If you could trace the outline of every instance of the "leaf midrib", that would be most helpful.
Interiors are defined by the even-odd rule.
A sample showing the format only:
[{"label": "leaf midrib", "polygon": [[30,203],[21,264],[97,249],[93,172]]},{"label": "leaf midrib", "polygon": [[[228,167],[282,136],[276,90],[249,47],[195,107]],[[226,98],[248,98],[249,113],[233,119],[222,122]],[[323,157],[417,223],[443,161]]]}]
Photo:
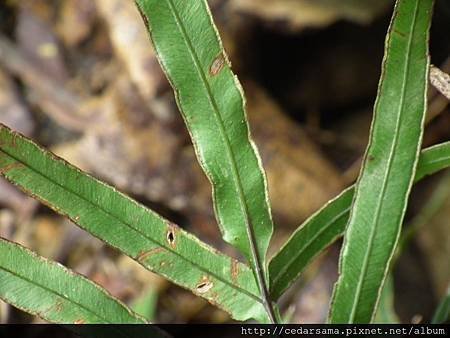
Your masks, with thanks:
[{"label": "leaf midrib", "polygon": [[[430,166],[444,162],[446,163],[449,161],[450,157],[447,153],[442,154],[441,150],[450,150],[450,142],[445,142],[423,149],[419,161],[419,165],[416,172],[415,183],[424,177],[443,169],[442,167],[437,170],[433,169],[428,169]],[[344,194],[356,186],[352,185],[341,193],[333,200],[329,202],[319,210],[319,211],[304,222],[300,226],[296,232],[300,232],[304,230],[308,223],[329,208],[340,199],[342,198]],[[271,259],[271,264],[280,258],[279,254],[286,249],[287,246],[295,246],[295,233],[287,241],[275,256]],[[273,284],[272,290],[276,289],[276,284],[281,278],[281,272],[273,281],[272,286]],[[326,216],[326,227],[330,228],[329,223],[335,222],[336,218],[335,215],[331,221]],[[351,203],[341,211],[341,215],[350,210]],[[287,269],[283,269],[283,275]],[[287,266],[292,266],[289,262]],[[342,233],[338,236],[341,237]]]},{"label": "leaf midrib", "polygon": [[[239,287],[196,263],[189,260],[184,256],[183,256],[172,249],[163,245],[162,245],[155,240],[148,236],[143,232],[131,226],[131,225],[112,214],[101,206],[94,203],[83,196],[63,185],[59,183],[54,181],[50,178],[24,161],[17,158],[3,149],[0,148],[0,150],[15,160],[23,164],[28,168],[39,175],[43,177],[47,180],[67,191],[71,193],[100,210],[109,216],[123,224],[133,231],[137,233],[146,239],[160,247],[162,247],[167,251],[187,262],[201,271],[206,273],[212,276],[232,288],[235,289],[261,303],[262,303],[261,299],[255,295],[248,291]],[[148,268],[144,264],[139,262],[143,266],[147,269]],[[72,219],[74,223],[78,224],[77,221]],[[114,244],[110,243],[111,245],[115,246]],[[145,212],[149,212],[146,209]],[[70,218],[68,214],[67,217]],[[122,251],[119,247],[118,249]],[[88,176],[90,175],[84,174]]]},{"label": "leaf midrib", "polygon": [[448,157],[441,157],[432,161],[427,162],[426,164],[429,165],[436,164],[436,163],[448,161],[450,158],[450,156],[446,156]]},{"label": "leaf midrib", "polygon": [[[368,249],[365,254],[362,268],[362,272],[358,281],[355,296],[353,300],[349,323],[353,323],[356,313],[356,309],[360,301],[360,295],[365,279],[362,277],[366,274],[368,267],[368,261],[372,251],[375,234],[378,227],[380,214],[381,214],[381,207],[383,204],[383,197],[386,190],[388,180],[387,179],[390,174],[392,167],[393,159],[397,151],[398,145],[397,143],[399,138],[400,122],[402,120],[404,108],[404,102],[407,84],[407,79],[409,75],[412,41],[415,34],[416,26],[416,22],[419,10],[419,1],[415,1],[415,7],[411,33],[408,40],[405,66],[399,106],[398,115],[396,122],[394,138],[389,154],[388,161],[388,166],[383,181],[382,189],[378,199],[375,214],[375,223],[371,230],[369,238]],[[392,27],[392,33],[394,33],[394,27]],[[388,53],[391,48],[389,48]]]},{"label": "leaf midrib", "polygon": [[[225,141],[226,149],[227,154],[232,165],[231,165],[233,177],[233,181],[235,182],[235,186],[239,195],[239,202],[247,222],[247,232],[253,233],[248,224],[249,216],[248,208],[246,203],[240,176],[236,168],[237,164],[234,154],[231,147],[230,141],[226,133],[224,123],[221,117],[218,106],[200,62],[199,58],[182,22],[172,0],[166,0],[168,3],[177,25],[181,32],[188,47],[190,54],[195,65],[195,69],[202,80],[202,83],[207,92],[207,97],[210,104],[213,108],[214,115],[217,121],[218,121],[220,133]],[[251,246],[253,241],[252,240],[250,244]],[[259,260],[255,261],[259,263]]]},{"label": "leaf midrib", "polygon": [[[273,280],[274,287],[281,278],[282,278],[285,273],[290,267],[316,239],[326,231],[340,218],[351,209],[347,207],[337,215],[327,222],[327,224],[319,231],[314,234],[304,245],[300,250],[289,259],[286,265],[284,265],[277,275]],[[302,227],[298,230],[301,231]],[[341,194],[338,198],[343,195]],[[298,275],[300,272],[296,274]]]},{"label": "leaf midrib", "polygon": [[[251,252],[254,262],[255,270],[262,297],[266,298],[267,293],[267,287],[264,276],[262,274],[264,268],[256,246],[256,239],[254,230],[250,225],[251,223],[248,209],[239,173],[237,169],[237,163],[233,153],[229,139],[225,131],[225,127],[216,101],[212,93],[212,91],[200,62],[199,58],[175,7],[172,0],[166,0],[172,13],[178,28],[183,36],[186,43],[196,70],[202,81],[203,86],[207,92],[207,97],[209,102],[213,109],[214,115],[218,122],[220,133],[225,141],[225,148],[229,159],[231,163],[233,180],[239,196],[239,203],[242,211],[245,217],[246,224],[246,229],[249,241]],[[268,298],[266,301],[271,302]]]},{"label": "leaf midrib", "polygon": [[109,324],[114,324],[105,318],[103,318],[92,310],[84,305],[77,302],[58,292],[32,280],[26,277],[4,267],[5,266],[0,266],[0,270],[3,270],[39,288],[43,289],[48,292],[56,295],[62,298],[71,303],[75,304],[93,315],[103,321]]}]

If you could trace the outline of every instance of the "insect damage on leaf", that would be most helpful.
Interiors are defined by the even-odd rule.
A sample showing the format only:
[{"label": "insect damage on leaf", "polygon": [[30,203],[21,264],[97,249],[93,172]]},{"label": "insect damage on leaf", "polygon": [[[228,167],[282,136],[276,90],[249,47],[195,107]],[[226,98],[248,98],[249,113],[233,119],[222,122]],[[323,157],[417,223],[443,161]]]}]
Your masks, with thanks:
[{"label": "insect damage on leaf", "polygon": [[[0,168],[16,162],[24,166],[19,170],[10,170],[0,174],[13,183],[57,212],[72,219],[79,226],[139,262],[146,268],[197,294],[227,311],[236,319],[241,320],[252,318],[264,321],[265,312],[258,296],[258,287],[248,266],[238,262],[244,284],[236,285],[230,276],[229,267],[230,257],[220,253],[188,233],[109,186],[82,172],[39,146],[32,141],[0,124]],[[198,292],[197,287],[204,275],[210,276],[210,281],[214,280],[214,292]],[[230,298],[231,293],[236,295],[235,299]],[[203,291],[209,284],[199,289]],[[44,311],[49,308],[46,303]]]},{"label": "insect damage on leaf", "polygon": [[210,73],[212,76],[216,76],[223,68],[225,64],[225,58],[223,54],[221,53],[215,58],[211,65],[210,69]]},{"label": "insect damage on leaf", "polygon": [[213,283],[208,279],[205,275],[197,286],[196,289],[198,293],[205,293],[209,291],[213,286]]},{"label": "insect damage on leaf", "polygon": [[172,223],[170,223],[169,226],[169,228],[167,232],[167,236],[166,237],[169,244],[173,249],[176,245],[177,236],[176,235],[179,229],[178,226]]}]

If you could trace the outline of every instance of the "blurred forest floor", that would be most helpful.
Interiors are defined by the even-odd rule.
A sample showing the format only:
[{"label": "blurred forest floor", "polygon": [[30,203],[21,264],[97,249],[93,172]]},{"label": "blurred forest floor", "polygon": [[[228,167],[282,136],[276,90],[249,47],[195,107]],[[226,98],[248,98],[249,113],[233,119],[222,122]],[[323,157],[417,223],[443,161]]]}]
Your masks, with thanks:
[{"label": "blurred forest floor", "polygon": [[[196,161],[192,146],[175,103],[171,89],[159,67],[142,21],[132,0],[0,0],[0,122],[30,137],[80,168],[113,185],[226,253],[236,256],[235,252],[221,240],[213,215],[210,186]],[[302,221],[356,179],[368,136],[383,53],[384,41],[393,5],[392,0],[209,0],[224,43],[245,90],[252,133],[260,150],[267,173],[276,229],[272,254]],[[149,272],[20,192],[4,180],[0,180],[0,236],[16,241],[87,276],[152,320],[165,323],[230,322],[228,315],[202,300]],[[403,323],[428,321],[438,300],[445,294],[450,280],[450,188],[437,194],[437,187],[450,187],[450,175],[443,173],[427,179],[414,188],[405,226],[417,227],[418,231],[395,267],[396,309]],[[337,275],[338,243],[317,259],[281,300],[282,307],[289,312],[293,322],[312,323],[325,322],[332,287]],[[432,31],[432,62],[448,72],[450,68],[450,7],[447,0],[438,0]],[[447,100],[431,89],[424,146],[448,140],[450,135],[450,118]],[[0,323],[41,322],[0,302]]]}]

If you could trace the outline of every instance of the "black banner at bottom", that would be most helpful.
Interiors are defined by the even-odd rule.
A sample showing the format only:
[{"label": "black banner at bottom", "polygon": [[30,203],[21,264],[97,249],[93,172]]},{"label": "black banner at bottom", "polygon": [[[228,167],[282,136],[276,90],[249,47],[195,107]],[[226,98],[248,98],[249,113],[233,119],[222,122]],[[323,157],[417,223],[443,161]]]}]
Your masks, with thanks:
[{"label": "black banner at bottom", "polygon": [[299,325],[287,324],[269,325],[247,324],[223,324],[219,325],[207,324],[194,324],[130,325],[113,324],[105,325],[61,325],[51,324],[17,325],[0,325],[0,338],[126,338],[166,338],[170,337],[223,338],[232,338],[241,337],[245,338],[258,337],[329,337],[333,336],[348,337],[394,337],[417,336],[427,336],[446,337],[450,335],[449,325],[428,325],[424,324],[408,325],[358,325],[354,324],[344,325]]}]

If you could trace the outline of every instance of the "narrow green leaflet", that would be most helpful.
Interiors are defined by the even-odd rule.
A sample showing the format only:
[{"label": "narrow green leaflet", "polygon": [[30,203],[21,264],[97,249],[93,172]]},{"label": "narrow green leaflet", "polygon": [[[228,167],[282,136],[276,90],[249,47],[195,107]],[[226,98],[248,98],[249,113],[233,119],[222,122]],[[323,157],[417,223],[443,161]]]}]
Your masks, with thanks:
[{"label": "narrow green leaflet", "polygon": [[386,279],[382,290],[378,307],[376,315],[373,323],[380,324],[399,324],[400,321],[395,311],[394,304],[394,294],[395,296],[394,287],[394,282],[391,272]]},{"label": "narrow green leaflet", "polygon": [[174,89],[179,107],[190,133],[200,164],[211,182],[213,187],[214,207],[217,219],[225,240],[239,249],[250,262],[268,310],[273,320],[274,314],[267,296],[265,263],[268,246],[273,230],[273,225],[269,205],[265,177],[256,148],[250,137],[249,129],[244,107],[244,99],[241,87],[231,68],[205,0],[192,1],[178,0],[136,0],[147,25],[160,62]]},{"label": "narrow green leaflet", "polygon": [[124,305],[110,295],[102,288],[80,275],[74,273],[57,263],[49,261],[19,245],[0,238],[0,298],[6,302],[29,313],[36,315],[48,321],[58,323],[127,323],[131,324],[138,323],[145,323],[144,319],[133,313]]},{"label": "narrow green leaflet", "polygon": [[386,41],[385,55],[378,96],[376,101],[369,145],[367,149],[362,170],[356,186],[355,195],[342,249],[339,269],[340,275],[334,289],[330,318],[330,323],[366,323],[372,320],[389,264],[397,244],[410,190],[413,182],[421,143],[425,113],[429,63],[428,50],[428,38],[434,0],[398,0],[396,5]]},{"label": "narrow green leaflet", "polygon": [[435,324],[439,324],[450,323],[450,286],[447,291],[447,295],[443,298],[436,311],[432,319],[432,323]]},{"label": "narrow green leaflet", "polygon": [[39,147],[31,141],[0,124],[0,174],[18,186],[28,194],[38,199],[59,213],[68,217],[76,224],[112,246],[117,248],[140,263],[146,268],[159,274],[215,304],[231,314],[235,319],[242,320],[253,318],[263,322],[268,321],[267,315],[259,295],[259,291],[252,272],[247,266],[219,253],[196,238],[109,186],[84,173]]},{"label": "narrow green leaflet", "polygon": [[[284,292],[298,277],[303,270],[313,259],[338,238],[342,236],[349,218],[350,209],[354,193],[354,186],[351,186],[334,199],[329,202],[308,219],[297,229],[280,250],[272,259],[269,265],[271,293],[272,297],[276,299],[281,296]],[[416,173],[415,182],[425,177],[450,166],[450,142],[446,142],[426,149],[421,153]]]},{"label": "narrow green leaflet", "polygon": [[132,310],[150,321],[154,320],[155,314],[156,316],[156,311],[159,293],[157,288],[151,286],[147,286],[147,290],[145,290],[143,294],[138,297],[130,306]]},{"label": "narrow green leaflet", "polygon": [[295,281],[306,266],[327,247],[333,243],[338,238],[342,236],[348,220],[350,207],[354,193],[354,186],[347,189],[334,199],[330,201],[321,209],[304,222],[293,234],[275,256],[271,260],[269,264],[270,288],[272,299],[278,299],[291,284]]},{"label": "narrow green leaflet", "polygon": [[445,207],[445,204],[450,196],[450,171],[447,171],[439,180],[438,184],[432,193],[422,205],[419,213],[415,215],[413,219],[409,221],[408,225],[403,232],[398,244],[396,254],[393,260],[396,260],[399,256],[410,243],[411,241],[421,229],[430,231],[429,226],[433,222],[433,218]]},{"label": "narrow green leaflet", "polygon": [[448,167],[450,162],[450,142],[446,142],[439,144],[435,145],[426,149],[421,153],[415,176],[415,182],[419,181],[426,176],[433,174],[443,169]]}]

